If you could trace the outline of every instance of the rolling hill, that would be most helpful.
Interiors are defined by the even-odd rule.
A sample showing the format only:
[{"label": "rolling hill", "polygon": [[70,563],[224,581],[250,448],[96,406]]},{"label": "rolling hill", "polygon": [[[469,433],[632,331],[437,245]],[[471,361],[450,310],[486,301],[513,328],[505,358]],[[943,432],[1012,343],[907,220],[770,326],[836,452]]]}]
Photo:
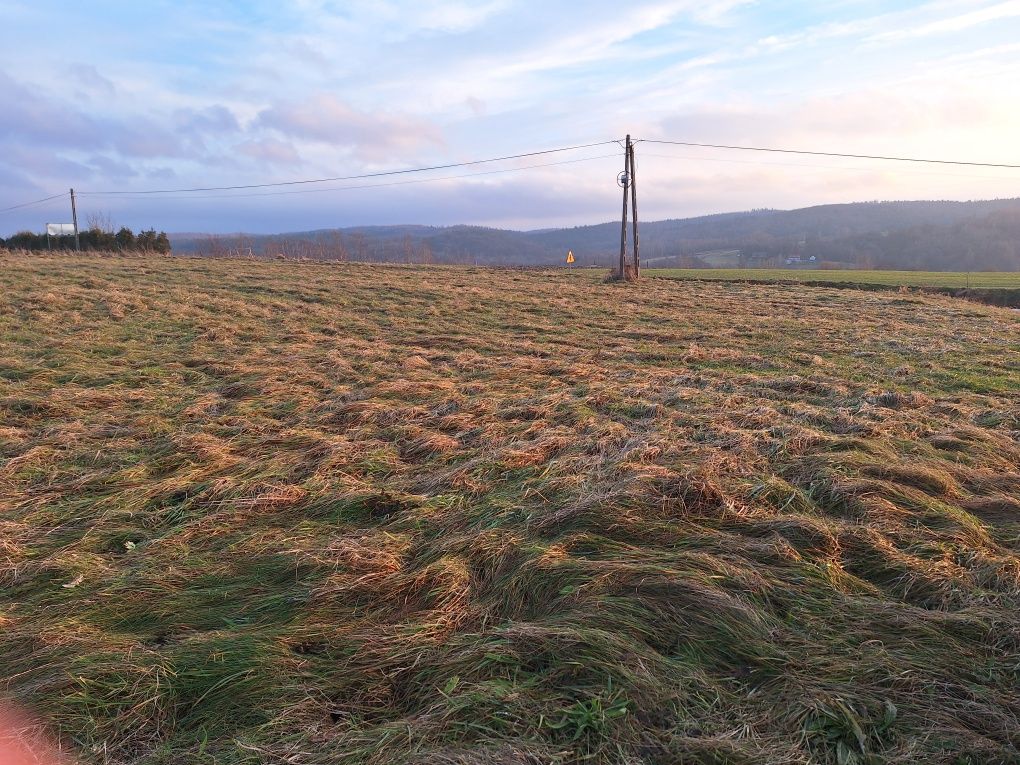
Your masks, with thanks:
[{"label": "rolling hill", "polygon": [[[876,202],[818,206],[794,210],[761,210],[641,223],[642,253],[646,261],[657,260],[663,265],[709,266],[698,254],[713,250],[740,250],[748,265],[774,265],[790,255],[813,256],[832,265],[939,270],[1020,270],[1020,199],[964,202],[938,201]],[[372,226],[294,232],[274,235],[244,234],[213,236],[190,233],[170,236],[177,254],[251,254],[270,257],[280,254],[308,258],[411,262],[475,263],[485,265],[550,265],[560,263],[569,248],[583,265],[611,263],[619,247],[619,222],[574,227],[523,231],[464,225],[437,227],[416,225]]]}]

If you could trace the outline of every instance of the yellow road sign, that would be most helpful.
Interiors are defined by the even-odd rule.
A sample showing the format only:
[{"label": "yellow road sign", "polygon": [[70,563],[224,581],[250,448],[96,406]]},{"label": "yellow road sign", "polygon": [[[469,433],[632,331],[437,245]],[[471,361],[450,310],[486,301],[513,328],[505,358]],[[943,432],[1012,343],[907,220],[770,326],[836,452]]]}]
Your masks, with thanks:
[{"label": "yellow road sign", "polygon": [[573,255],[572,251],[568,251],[566,259],[566,263],[570,264],[575,262],[575,259]]}]

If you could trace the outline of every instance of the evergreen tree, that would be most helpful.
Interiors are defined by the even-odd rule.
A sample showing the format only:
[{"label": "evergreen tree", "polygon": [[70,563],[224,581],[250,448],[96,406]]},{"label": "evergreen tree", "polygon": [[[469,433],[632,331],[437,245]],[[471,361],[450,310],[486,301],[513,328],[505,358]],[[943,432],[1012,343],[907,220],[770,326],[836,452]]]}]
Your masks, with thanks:
[{"label": "evergreen tree", "polygon": [[154,229],[148,229],[139,232],[136,239],[136,244],[138,249],[146,252],[155,250],[155,246],[157,235]]},{"label": "evergreen tree", "polygon": [[169,254],[171,251],[171,245],[167,234],[161,231],[156,237],[154,249],[161,254]]},{"label": "evergreen tree", "polygon": [[129,251],[136,248],[136,238],[132,230],[126,227],[122,227],[116,234],[115,236],[118,249],[122,251]]}]

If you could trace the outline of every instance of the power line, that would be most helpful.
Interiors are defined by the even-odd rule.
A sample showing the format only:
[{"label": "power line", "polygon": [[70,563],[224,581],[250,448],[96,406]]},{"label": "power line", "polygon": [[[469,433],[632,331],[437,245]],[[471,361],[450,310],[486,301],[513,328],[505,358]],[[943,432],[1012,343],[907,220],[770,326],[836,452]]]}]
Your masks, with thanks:
[{"label": "power line", "polygon": [[50,201],[66,196],[66,193],[61,193],[42,199],[31,202],[24,203],[1,209],[0,208],[0,213],[3,213],[15,210],[20,209]]},{"label": "power line", "polygon": [[[430,166],[335,177],[213,187],[203,187],[168,189],[85,191],[78,195],[102,196],[136,196],[258,189],[368,179],[465,167],[609,145],[620,144],[620,140],[610,140],[484,159]],[[655,144],[742,151],[916,163],[1008,169],[1020,169],[1020,164],[996,163],[897,156],[858,154],[839,152],[733,145],[659,139],[640,139],[636,142]],[[333,191],[444,180],[489,174],[488,172],[417,181],[361,185],[319,190],[315,191]],[[0,214],[45,203],[63,197],[63,193],[0,209]],[[247,196],[262,196],[263,194],[193,197],[189,198],[227,198]],[[570,163],[565,162],[528,166],[509,170],[525,169]],[[279,194],[308,192],[268,192],[266,196]],[[593,157],[575,161],[586,161],[603,157]]]},{"label": "power line", "polygon": [[820,151],[728,145],[652,139],[641,139],[641,142],[684,146],[733,150],[821,156],[890,161],[935,164],[969,166],[999,168],[1020,169],[1020,165],[1014,164],[991,163],[896,156],[868,155]]},{"label": "power line", "polygon": [[355,180],[448,169],[509,160],[589,148],[611,144],[616,141],[599,142],[524,153],[499,157],[424,167],[337,177],[215,187],[203,187],[180,189],[93,191],[78,192],[82,195],[142,195],[239,190]]},{"label": "power line", "polygon": [[[532,169],[565,165],[618,157],[615,153],[562,161],[530,165],[526,166],[431,178],[356,185],[315,189],[306,189],[294,191],[282,191],[260,192],[245,194],[221,194],[195,195],[176,198],[185,200],[202,199],[232,199],[302,194],[325,193],[339,191],[367,189],[437,182],[513,172]],[[124,198],[145,198],[125,196]]]},{"label": "power line", "polygon": [[[847,172],[868,172],[873,171],[874,167],[835,165],[810,164],[778,161],[772,162],[755,159],[740,160],[691,155],[662,154],[643,152],[641,156],[667,159],[682,160],[694,162],[707,162],[761,166],[832,170]],[[991,180],[1009,180],[1004,176],[982,175],[958,173],[953,173],[942,171],[905,170],[901,171],[913,175],[944,178],[961,178]]]}]

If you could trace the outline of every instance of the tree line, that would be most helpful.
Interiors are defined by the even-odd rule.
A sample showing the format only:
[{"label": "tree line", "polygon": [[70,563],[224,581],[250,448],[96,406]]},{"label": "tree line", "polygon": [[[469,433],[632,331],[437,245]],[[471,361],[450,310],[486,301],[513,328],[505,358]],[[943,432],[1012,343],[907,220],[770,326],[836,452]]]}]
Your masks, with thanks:
[{"label": "tree line", "polygon": [[185,251],[211,257],[287,258],[347,262],[387,262],[429,264],[435,259],[429,241],[407,235],[400,237],[372,238],[359,231],[349,232],[331,230],[303,235],[210,235],[185,243]]},{"label": "tree line", "polygon": [[[165,254],[171,253],[171,245],[168,235],[164,232],[153,229],[141,230],[137,234],[127,227],[122,227],[117,231],[101,225],[91,225],[86,229],[79,232],[80,249],[84,251],[141,251]],[[0,248],[32,250],[73,250],[75,246],[74,235],[50,236],[28,231],[21,231],[6,239],[0,238]]]}]

